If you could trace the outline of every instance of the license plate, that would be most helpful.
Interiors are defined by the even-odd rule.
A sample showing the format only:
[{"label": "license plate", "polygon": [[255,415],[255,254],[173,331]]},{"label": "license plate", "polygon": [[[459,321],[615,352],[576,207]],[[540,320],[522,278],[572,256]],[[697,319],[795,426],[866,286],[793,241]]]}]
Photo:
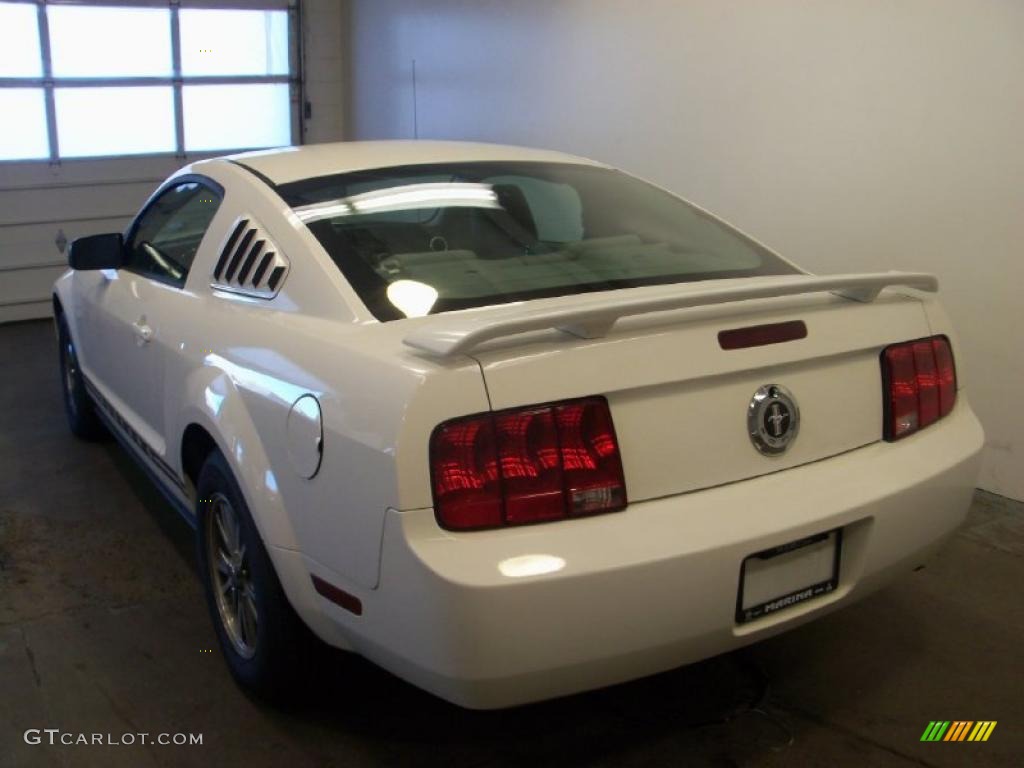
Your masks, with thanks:
[{"label": "license plate", "polygon": [[741,624],[764,617],[778,611],[834,591],[838,585],[842,534],[841,528],[792,542],[747,556],[742,563],[736,611],[736,622]]}]

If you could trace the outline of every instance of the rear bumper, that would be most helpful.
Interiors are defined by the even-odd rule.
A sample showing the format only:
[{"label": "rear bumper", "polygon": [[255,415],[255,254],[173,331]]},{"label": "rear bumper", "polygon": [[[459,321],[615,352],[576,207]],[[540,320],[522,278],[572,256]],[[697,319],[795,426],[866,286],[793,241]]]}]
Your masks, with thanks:
[{"label": "rear bumper", "polygon": [[[525,528],[457,535],[438,529],[431,509],[389,514],[385,529],[380,587],[366,602],[364,615],[358,620],[322,600],[320,610],[334,619],[355,649],[408,680],[451,701],[477,709],[510,706],[612,684],[679,666],[770,636],[853,601],[921,563],[963,521],[974,487],[984,435],[964,397],[953,414],[936,426],[896,444],[877,443],[818,463],[695,493],[633,504],[623,513]],[[844,528],[840,581],[835,592],[738,626],[735,611],[741,561],[751,553],[837,527]]]}]

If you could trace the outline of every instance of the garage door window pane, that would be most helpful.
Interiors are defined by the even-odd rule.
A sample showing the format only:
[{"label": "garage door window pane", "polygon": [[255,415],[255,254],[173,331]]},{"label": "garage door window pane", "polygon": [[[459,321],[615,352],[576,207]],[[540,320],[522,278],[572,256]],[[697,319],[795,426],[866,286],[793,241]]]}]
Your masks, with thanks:
[{"label": "garage door window pane", "polygon": [[89,77],[172,76],[172,63],[170,28],[170,12],[164,8],[87,7],[60,5],[47,7],[53,73],[55,77]]},{"label": "garage door window pane", "polygon": [[286,11],[222,10],[182,9],[179,14],[181,42],[182,72],[184,76],[203,75],[288,75],[288,16]]},{"label": "garage door window pane", "polygon": [[185,149],[190,152],[212,150],[273,147],[290,144],[290,103],[288,84],[256,84],[252,85],[219,85],[183,86],[183,98]]},{"label": "garage door window pane", "polygon": [[0,3],[0,77],[42,77],[42,67],[39,44],[37,7],[29,4]]},{"label": "garage door window pane", "polygon": [[3,120],[3,127],[0,131],[0,160],[32,159],[45,158],[49,155],[44,96],[42,89],[0,88],[0,114]]},{"label": "garage door window pane", "polygon": [[119,155],[174,152],[175,146],[173,92],[171,87],[59,88],[55,90],[57,124],[60,155],[70,157]]}]

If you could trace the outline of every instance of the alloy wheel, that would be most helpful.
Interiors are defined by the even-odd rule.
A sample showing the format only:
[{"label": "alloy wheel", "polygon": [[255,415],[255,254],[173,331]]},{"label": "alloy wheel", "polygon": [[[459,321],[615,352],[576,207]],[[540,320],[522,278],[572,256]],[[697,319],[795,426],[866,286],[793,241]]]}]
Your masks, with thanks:
[{"label": "alloy wheel", "polygon": [[251,659],[256,652],[259,615],[246,547],[242,539],[241,521],[228,498],[219,492],[212,495],[210,510],[207,516],[207,556],[217,609],[222,626],[236,652],[244,659]]}]

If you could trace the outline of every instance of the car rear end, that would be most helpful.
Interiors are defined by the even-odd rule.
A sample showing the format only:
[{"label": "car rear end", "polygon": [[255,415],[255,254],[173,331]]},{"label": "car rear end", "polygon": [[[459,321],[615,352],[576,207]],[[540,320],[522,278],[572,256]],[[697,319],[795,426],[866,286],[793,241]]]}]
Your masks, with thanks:
[{"label": "car rear end", "polygon": [[[594,688],[668,669],[756,641],[842,606],[921,564],[964,519],[974,485],[984,435],[957,380],[954,337],[935,301],[906,287],[936,290],[934,278],[883,274],[827,280],[808,276],[707,214],[640,182],[607,169],[528,163],[454,165],[388,169],[300,183],[281,191],[379,321],[402,323],[409,365],[439,376],[452,361],[477,363],[489,406],[432,423],[430,433],[405,434],[395,450],[405,496],[387,512],[380,555],[380,583],[355,624],[338,609],[355,649],[420,686],[467,707],[504,707]],[[405,463],[402,453],[423,456],[427,462]]]},{"label": "car rear end", "polygon": [[[948,328],[934,334],[921,301],[894,293],[866,306],[830,295],[762,301],[757,307],[691,312],[685,323],[631,328],[604,340],[567,342],[562,339],[477,352],[494,411],[439,426],[432,442],[434,508],[389,512],[382,552],[381,607],[359,650],[431,691],[469,707],[508,706],[607,685],[679,666],[761,639],[849,603],[920,565],[962,523],[973,491],[984,436],[962,390],[956,389]],[[799,432],[785,452],[772,455],[757,450],[746,421],[752,397],[765,384],[788,389],[799,408]],[[796,321],[807,326],[804,339],[723,350],[719,333]],[[551,478],[546,458],[566,445],[582,445],[596,471],[591,477],[563,469]],[[477,420],[490,424],[491,434],[475,430],[461,459],[440,437]],[[581,406],[594,409],[578,443],[561,428]],[[449,493],[441,477],[462,475],[461,487]],[[608,454],[621,462],[621,490]]]}]

